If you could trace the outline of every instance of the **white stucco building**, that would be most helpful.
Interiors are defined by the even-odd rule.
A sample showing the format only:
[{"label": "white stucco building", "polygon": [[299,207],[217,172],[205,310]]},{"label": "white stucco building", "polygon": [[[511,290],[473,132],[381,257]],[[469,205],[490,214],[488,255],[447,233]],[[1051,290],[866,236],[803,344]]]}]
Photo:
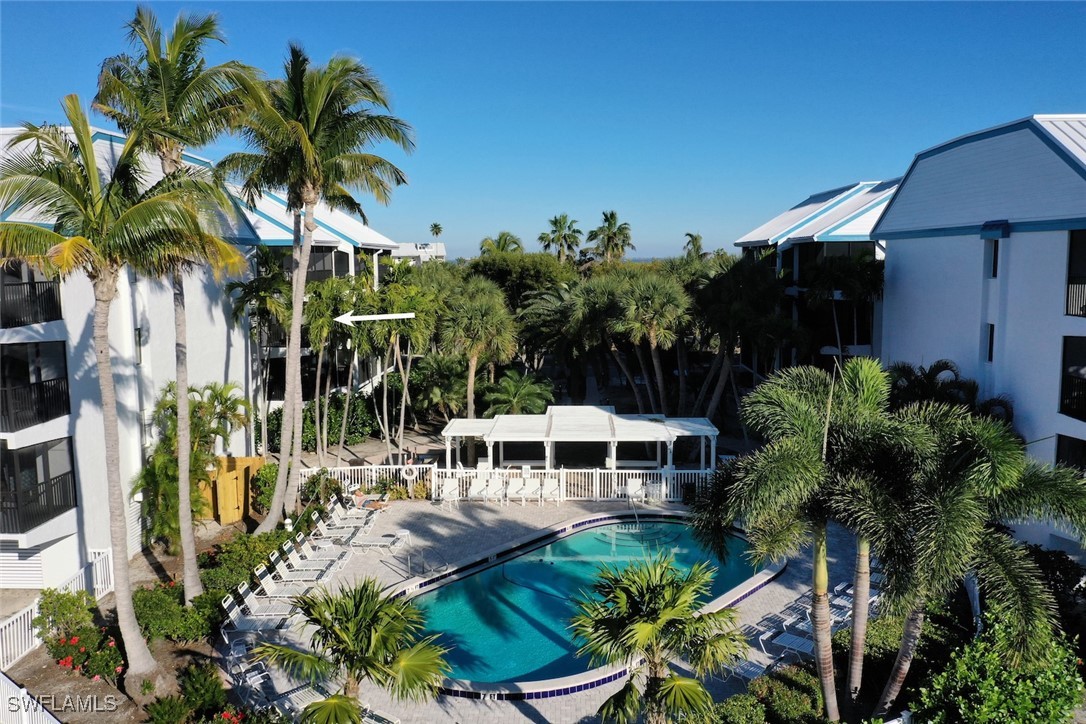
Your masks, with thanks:
[{"label": "white stucco building", "polygon": [[[874,236],[887,242],[881,354],[884,363],[903,361],[925,365],[944,357],[958,363],[963,374],[979,381],[983,394],[1008,394],[1015,406],[1014,425],[1026,439],[1029,451],[1037,460],[1086,466],[1086,115],[1035,116],[954,139],[918,154],[874,229]],[[1025,536],[1060,548],[1065,542],[1046,527],[1019,528]]]}]

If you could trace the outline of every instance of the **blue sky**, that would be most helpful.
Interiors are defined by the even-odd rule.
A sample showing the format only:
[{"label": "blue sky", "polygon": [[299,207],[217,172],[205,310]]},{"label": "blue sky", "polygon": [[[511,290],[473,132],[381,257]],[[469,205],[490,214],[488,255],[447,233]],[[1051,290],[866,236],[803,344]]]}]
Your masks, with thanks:
[{"label": "blue sky", "polygon": [[[337,51],[359,56],[391,89],[395,112],[416,127],[418,149],[411,157],[389,148],[387,156],[407,171],[411,185],[397,190],[389,208],[366,204],[373,228],[399,241],[429,241],[429,223],[441,222],[451,256],[471,255],[482,237],[508,228],[536,249],[535,239],[555,213],[569,212],[585,231],[599,224],[601,212],[613,208],[632,225],[637,257],[674,254],[687,230],[702,233],[709,248],[727,247],[745,232],[815,191],[855,181],[899,176],[916,152],[956,136],[1035,113],[1086,112],[1086,82],[1081,53],[1086,5],[1077,3],[798,3],[294,3],[290,2],[164,3],[150,3],[167,23],[182,9],[218,12],[230,44],[211,50],[215,63],[234,57],[278,76],[288,41],[300,41],[318,63]],[[126,48],[122,26],[133,14],[134,3],[3,2],[0,11],[0,124],[61,120],[58,99],[74,91],[90,103],[100,60]],[[229,139],[202,154],[215,158],[238,145]]]}]

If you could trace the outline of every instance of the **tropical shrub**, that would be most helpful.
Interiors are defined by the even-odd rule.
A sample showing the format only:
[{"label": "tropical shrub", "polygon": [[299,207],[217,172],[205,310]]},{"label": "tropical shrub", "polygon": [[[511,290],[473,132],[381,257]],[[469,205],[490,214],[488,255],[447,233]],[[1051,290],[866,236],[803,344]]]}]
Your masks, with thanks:
[{"label": "tropical shrub", "polygon": [[343,493],[343,485],[341,481],[329,474],[327,468],[321,468],[318,472],[310,476],[302,483],[300,494],[303,503],[313,502],[325,505],[330,499],[342,497]]},{"label": "tropical shrub", "polygon": [[216,664],[208,662],[201,664],[191,664],[178,675],[178,682],[185,702],[196,717],[209,719],[221,713],[227,702],[226,692]]},{"label": "tropical shrub", "polygon": [[48,652],[61,668],[83,675],[95,681],[104,680],[114,683],[124,669],[124,661],[113,636],[107,633],[105,627],[100,628],[90,625],[78,629],[69,635],[46,639],[45,643]]},{"label": "tropical shrub", "polygon": [[[369,437],[377,430],[377,424],[372,412],[370,397],[359,392],[354,392],[351,400],[345,441],[348,445],[357,444]],[[328,421],[329,443],[336,444],[341,426],[345,397],[344,393],[334,393],[330,396]],[[317,436],[314,421],[314,405],[312,400],[303,407],[303,419],[302,450],[315,452]],[[282,406],[268,414],[268,451],[278,453],[282,425]]]},{"label": "tropical shrub", "polygon": [[32,624],[42,640],[71,636],[76,631],[93,626],[96,603],[91,595],[85,591],[68,592],[50,588],[42,589],[38,603],[39,614],[33,619]]},{"label": "tropical shrub", "polygon": [[688,724],[766,724],[766,708],[755,696],[748,694],[739,694],[730,697],[723,702],[714,705],[712,709],[706,712],[692,716],[683,720]]},{"label": "tropical shrub", "polygon": [[928,686],[921,688],[918,702],[911,707],[917,720],[937,724],[948,724],[955,722],[1017,724],[1060,724],[1071,720],[1075,708],[1082,703],[1084,687],[1078,670],[1079,660],[1066,642],[1054,638],[1049,647],[1047,660],[1018,668],[1010,667],[999,652],[1007,643],[999,640],[1009,636],[1005,628],[995,623],[982,635],[954,653],[947,668],[933,678]]},{"label": "tropical shrub", "polygon": [[782,667],[753,680],[748,687],[748,692],[763,705],[766,711],[765,720],[771,724],[793,724],[803,722],[821,722],[823,706],[820,682],[816,674],[807,667],[794,665]]},{"label": "tropical shrub", "polygon": [[264,534],[254,535],[241,533],[200,556],[201,578],[208,595],[221,601],[222,597],[242,583],[250,580],[253,570],[264,563],[270,554],[293,534],[284,530],[276,530]]},{"label": "tropical shrub", "polygon": [[162,638],[179,642],[189,642],[207,638],[212,630],[208,615],[210,611],[207,605],[188,607],[184,606],[183,589],[173,580],[138,589],[133,592],[133,603],[137,620],[143,635],[150,640]]},{"label": "tropical shrub", "polygon": [[274,493],[275,485],[279,467],[277,463],[266,463],[259,468],[250,481],[251,506],[254,512],[264,515],[269,511]]},{"label": "tropical shrub", "polygon": [[426,482],[420,481],[416,481],[411,488],[411,497],[417,500],[429,499],[431,491],[430,487]]},{"label": "tropical shrub", "polygon": [[191,712],[185,700],[179,696],[158,697],[151,703],[146,706],[146,712],[148,716],[148,721],[152,724],[183,724],[188,721]]}]

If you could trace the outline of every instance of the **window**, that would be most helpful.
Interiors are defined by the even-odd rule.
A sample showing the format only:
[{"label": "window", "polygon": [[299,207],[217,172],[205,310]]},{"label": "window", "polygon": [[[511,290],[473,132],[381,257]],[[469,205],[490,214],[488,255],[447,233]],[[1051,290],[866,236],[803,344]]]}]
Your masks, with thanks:
[{"label": "window", "polygon": [[1086,316],[1086,230],[1078,230],[1069,232],[1069,241],[1068,264],[1066,295],[1066,314],[1073,316]]},{"label": "window", "polygon": [[986,240],[986,252],[988,272],[988,278],[994,279],[998,277],[998,273],[1000,240],[997,238]]},{"label": "window", "polygon": [[1077,438],[1061,435],[1057,435],[1057,439],[1056,462],[1059,464],[1084,470],[1086,470],[1086,441]]},{"label": "window", "polygon": [[1086,337],[1064,337],[1063,344],[1061,393],[1060,408],[1060,413],[1082,420],[1086,420]]},{"label": "window", "polygon": [[994,359],[995,331],[995,324],[987,324],[987,362],[991,363]]}]

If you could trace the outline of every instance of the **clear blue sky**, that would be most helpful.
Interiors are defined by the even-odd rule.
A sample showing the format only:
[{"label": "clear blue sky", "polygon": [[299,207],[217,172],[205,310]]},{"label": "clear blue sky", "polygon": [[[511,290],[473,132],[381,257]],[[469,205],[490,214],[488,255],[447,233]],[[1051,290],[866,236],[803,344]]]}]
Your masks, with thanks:
[{"label": "clear blue sky", "polygon": [[[288,41],[299,40],[319,63],[337,51],[356,55],[373,68],[392,90],[395,112],[416,127],[418,149],[411,157],[390,148],[388,156],[408,173],[410,185],[396,191],[391,207],[367,204],[372,226],[397,241],[427,241],[430,222],[441,222],[451,256],[474,254],[481,237],[507,228],[523,238],[531,250],[550,216],[568,211],[585,231],[597,225],[602,211],[613,208],[632,225],[637,257],[674,254],[687,230],[703,233],[708,248],[722,247],[812,192],[856,181],[902,175],[915,152],[961,134],[1036,113],[1086,112],[1086,78],[1081,50],[1086,28],[1086,4],[765,3],[626,4],[492,3],[155,3],[151,4],[168,24],[180,9],[218,12],[230,44],[212,50],[212,61],[237,58],[278,76]],[[74,91],[90,102],[100,60],[125,48],[122,26],[134,13],[134,3],[4,2],[0,9],[0,123],[60,121],[59,98]],[[237,144],[230,140],[203,153],[214,158]]]}]

